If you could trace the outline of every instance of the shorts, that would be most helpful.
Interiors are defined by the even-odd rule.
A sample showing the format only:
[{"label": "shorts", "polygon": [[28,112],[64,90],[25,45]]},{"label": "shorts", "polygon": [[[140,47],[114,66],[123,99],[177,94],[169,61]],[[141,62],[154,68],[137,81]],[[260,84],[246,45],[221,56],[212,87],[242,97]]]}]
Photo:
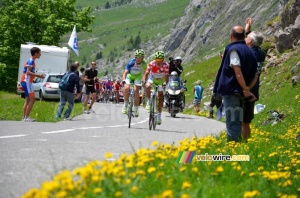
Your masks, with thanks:
[{"label": "shorts", "polygon": [[140,86],[141,86],[142,82],[142,74],[136,75],[127,74],[125,81],[126,84],[130,85],[130,82],[132,82],[135,84],[133,85]]},{"label": "shorts", "polygon": [[163,87],[162,86],[165,81],[165,79],[155,79],[150,75],[147,81],[147,83],[153,84],[160,87],[158,87],[158,92],[159,92],[163,91]]},{"label": "shorts", "polygon": [[34,91],[33,84],[29,82],[21,82],[21,86],[23,87],[24,91],[25,98],[28,97],[35,97]]},{"label": "shorts", "polygon": [[96,92],[95,89],[94,85],[89,86],[91,85],[85,85],[86,90],[86,94],[89,95],[91,93],[95,93]]},{"label": "shorts", "polygon": [[252,102],[246,101],[244,102],[243,115],[243,122],[247,123],[251,123],[252,119],[253,121],[254,115],[254,106],[255,102]]},{"label": "shorts", "polygon": [[201,99],[194,98],[193,103],[195,105],[199,105],[201,103]]}]

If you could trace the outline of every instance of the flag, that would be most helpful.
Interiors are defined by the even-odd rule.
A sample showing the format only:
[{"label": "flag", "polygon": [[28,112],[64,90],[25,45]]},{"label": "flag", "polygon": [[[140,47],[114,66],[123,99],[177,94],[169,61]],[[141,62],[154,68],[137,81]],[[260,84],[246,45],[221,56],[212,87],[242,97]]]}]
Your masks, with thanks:
[{"label": "flag", "polygon": [[79,56],[78,43],[76,30],[76,26],[74,26],[72,33],[68,42],[68,45],[73,49],[77,56]]}]

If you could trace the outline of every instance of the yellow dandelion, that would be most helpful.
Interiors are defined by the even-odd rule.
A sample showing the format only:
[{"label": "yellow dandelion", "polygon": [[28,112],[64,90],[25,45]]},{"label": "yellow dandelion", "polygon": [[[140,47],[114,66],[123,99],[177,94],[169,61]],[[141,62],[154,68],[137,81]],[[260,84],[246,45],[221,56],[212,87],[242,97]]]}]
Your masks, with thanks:
[{"label": "yellow dandelion", "polygon": [[194,173],[198,173],[199,171],[197,167],[193,167],[192,170]]},{"label": "yellow dandelion", "polygon": [[102,192],[102,189],[100,188],[95,188],[93,191],[94,194],[98,194]]},{"label": "yellow dandelion", "polygon": [[269,157],[272,157],[278,155],[278,153],[277,152],[273,152],[269,154]]},{"label": "yellow dandelion", "polygon": [[124,183],[127,185],[129,185],[131,183],[131,179],[127,179],[129,178],[125,179]]},{"label": "yellow dandelion", "polygon": [[289,170],[291,168],[287,166],[286,167],[285,165],[284,170]]},{"label": "yellow dandelion", "polygon": [[220,173],[224,171],[223,167],[222,166],[218,166],[216,170],[216,172]]},{"label": "yellow dandelion", "polygon": [[104,156],[106,159],[114,157],[112,156],[114,155],[110,152],[106,153]]},{"label": "yellow dandelion", "polygon": [[57,192],[55,197],[58,198],[63,198],[67,196],[67,192],[65,191],[61,191]]},{"label": "yellow dandelion", "polygon": [[137,186],[133,186],[130,191],[132,193],[137,193],[138,191],[138,187]]},{"label": "yellow dandelion", "polygon": [[252,177],[256,175],[256,173],[252,172],[248,174],[250,175],[248,176]]},{"label": "yellow dandelion", "polygon": [[246,198],[253,198],[251,197],[259,196],[261,193],[259,191],[255,190],[251,191],[247,191],[245,192],[243,197]]},{"label": "yellow dandelion", "polygon": [[190,182],[186,181],[182,183],[182,185],[181,189],[183,190],[191,188],[191,186],[192,186]]},{"label": "yellow dandelion", "polygon": [[148,168],[147,172],[151,174],[151,173],[156,171],[156,168],[155,167],[152,167]]},{"label": "yellow dandelion", "polygon": [[184,166],[180,168],[180,172],[184,172],[186,170],[186,166]]},{"label": "yellow dandelion", "polygon": [[284,182],[283,185],[284,187],[289,186],[293,184],[291,180],[288,180]]},{"label": "yellow dandelion", "polygon": [[164,174],[164,172],[159,172],[156,174],[156,178],[161,178]]},{"label": "yellow dandelion", "polygon": [[117,191],[115,194],[115,197],[122,197],[122,192],[121,191]]},{"label": "yellow dandelion", "polygon": [[163,167],[165,164],[163,162],[158,165],[159,167]]},{"label": "yellow dandelion", "polygon": [[262,167],[261,165],[259,168],[258,166],[258,171],[260,171],[264,169],[263,165]]},{"label": "yellow dandelion", "polygon": [[159,142],[158,141],[154,141],[150,144],[153,146],[158,146]]},{"label": "yellow dandelion", "polygon": [[187,194],[183,194],[182,193],[181,198],[189,198],[191,197]]},{"label": "yellow dandelion", "polygon": [[173,198],[174,196],[174,194],[172,190],[166,190],[162,193],[162,197],[165,198]]}]

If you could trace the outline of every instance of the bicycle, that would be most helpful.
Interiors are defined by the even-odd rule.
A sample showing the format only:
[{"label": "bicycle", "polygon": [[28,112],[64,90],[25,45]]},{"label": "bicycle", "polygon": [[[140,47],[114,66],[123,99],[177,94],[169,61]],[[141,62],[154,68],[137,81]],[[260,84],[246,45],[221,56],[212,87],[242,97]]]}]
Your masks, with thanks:
[{"label": "bicycle", "polygon": [[134,83],[132,82],[130,82],[129,99],[127,109],[127,114],[129,121],[128,128],[130,128],[131,124],[131,118],[134,117],[132,109],[133,107],[135,94],[134,89]]},{"label": "bicycle", "polygon": [[156,129],[157,117],[157,95],[158,87],[160,86],[155,85],[153,86],[152,84],[152,87],[150,99],[149,103],[150,105],[149,122],[149,130],[152,130],[152,127],[154,131]]},{"label": "bicycle", "polygon": [[268,118],[262,122],[262,126],[263,125],[271,124],[272,126],[283,120],[285,118],[284,114],[280,113],[276,110],[271,110],[266,113],[268,113],[272,114],[268,117],[270,118]]}]

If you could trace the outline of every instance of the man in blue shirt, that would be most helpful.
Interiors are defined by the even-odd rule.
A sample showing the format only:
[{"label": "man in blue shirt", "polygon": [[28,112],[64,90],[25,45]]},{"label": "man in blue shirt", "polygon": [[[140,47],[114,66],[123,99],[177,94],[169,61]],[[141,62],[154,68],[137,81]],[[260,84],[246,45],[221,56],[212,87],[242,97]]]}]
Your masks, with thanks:
[{"label": "man in blue shirt", "polygon": [[226,119],[227,137],[227,141],[234,141],[238,142],[241,141],[241,133],[243,117],[243,104],[245,100],[249,100],[253,101],[257,99],[254,94],[250,92],[249,85],[258,79],[256,78],[257,70],[257,61],[253,53],[250,48],[246,45],[245,40],[245,29],[241,26],[235,26],[231,29],[230,36],[230,41],[231,43],[226,46],[223,56],[221,65],[218,71],[215,83],[213,92],[221,94],[223,98],[224,102],[225,113]]},{"label": "man in blue shirt", "polygon": [[194,88],[193,93],[194,91],[194,102],[193,100],[194,110],[197,114],[198,113],[200,112],[200,108],[199,108],[202,98],[204,88],[201,85],[201,81],[199,80],[195,83],[197,84]]}]

